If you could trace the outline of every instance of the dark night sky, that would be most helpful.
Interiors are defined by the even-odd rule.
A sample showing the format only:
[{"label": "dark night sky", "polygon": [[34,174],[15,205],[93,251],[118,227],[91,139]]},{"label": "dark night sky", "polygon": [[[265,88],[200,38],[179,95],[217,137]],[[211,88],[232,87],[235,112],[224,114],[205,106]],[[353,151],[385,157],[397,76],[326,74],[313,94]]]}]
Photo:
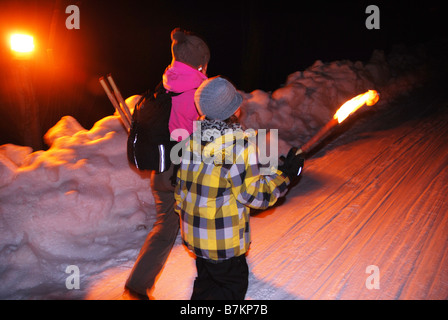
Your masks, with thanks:
[{"label": "dark night sky", "polygon": [[[290,73],[308,68],[315,60],[331,61],[344,59],[367,61],[374,49],[382,49],[388,52],[394,44],[401,43],[411,45],[444,35],[441,1],[234,1],[91,1],[43,0],[1,0],[0,26],[3,39],[0,63],[4,76],[0,83],[0,118],[3,122],[0,134],[0,144],[9,143],[22,144],[14,124],[20,116],[15,111],[11,85],[8,76],[12,67],[6,39],[13,28],[22,28],[36,35],[38,45],[32,67],[33,79],[41,113],[42,134],[64,115],[72,115],[87,129],[96,121],[114,111],[98,82],[100,76],[111,72],[125,97],[142,92],[158,83],[165,68],[171,62],[170,43],[170,31],[177,26],[191,30],[203,36],[211,48],[211,59],[208,71],[210,77],[219,74],[229,77],[239,89],[249,92],[256,89],[272,91],[280,87]],[[65,7],[74,3],[80,8],[80,30],[65,29]],[[367,30],[365,9],[371,3],[380,8],[380,30]],[[53,59],[49,54],[50,47]]]}]

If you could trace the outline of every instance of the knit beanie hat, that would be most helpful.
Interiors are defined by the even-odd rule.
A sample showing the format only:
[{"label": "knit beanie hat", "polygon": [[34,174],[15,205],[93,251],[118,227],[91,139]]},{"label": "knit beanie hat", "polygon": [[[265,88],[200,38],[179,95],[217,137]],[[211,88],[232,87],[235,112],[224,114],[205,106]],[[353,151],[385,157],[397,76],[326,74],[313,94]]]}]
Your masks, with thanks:
[{"label": "knit beanie hat", "polygon": [[197,69],[201,66],[205,66],[209,62],[210,56],[210,52],[208,47],[206,43],[198,36],[190,32],[182,30],[179,28],[175,28],[171,33],[172,44],[171,48],[173,59],[178,61],[189,65]]},{"label": "knit beanie hat", "polygon": [[237,91],[233,85],[229,81],[224,78],[218,76],[207,79],[203,82],[195,92],[194,100],[200,114],[205,116],[210,119],[215,120],[225,120],[232,116],[240,106],[243,100],[242,96]]}]

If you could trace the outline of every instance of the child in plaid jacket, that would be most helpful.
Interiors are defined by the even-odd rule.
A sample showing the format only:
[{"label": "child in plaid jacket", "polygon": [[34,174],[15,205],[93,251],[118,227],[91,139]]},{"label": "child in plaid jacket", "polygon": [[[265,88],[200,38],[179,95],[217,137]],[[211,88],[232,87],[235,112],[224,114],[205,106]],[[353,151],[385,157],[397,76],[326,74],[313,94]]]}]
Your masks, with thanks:
[{"label": "child in plaid jacket", "polygon": [[[192,299],[244,299],[248,285],[248,269],[245,256],[250,244],[249,207],[263,209],[273,205],[277,199],[285,194],[290,181],[287,171],[300,165],[298,159],[282,171],[274,170],[268,175],[260,174],[261,167],[258,162],[257,147],[235,120],[234,114],[238,109],[243,99],[230,82],[220,76],[204,81],[195,94],[195,102],[198,109],[205,119],[200,121],[197,130],[184,147],[181,166],[178,172],[178,182],[175,192],[176,203],[175,208],[181,220],[181,233],[184,244],[196,255],[197,277],[194,284]],[[289,156],[290,160],[297,157]]]}]

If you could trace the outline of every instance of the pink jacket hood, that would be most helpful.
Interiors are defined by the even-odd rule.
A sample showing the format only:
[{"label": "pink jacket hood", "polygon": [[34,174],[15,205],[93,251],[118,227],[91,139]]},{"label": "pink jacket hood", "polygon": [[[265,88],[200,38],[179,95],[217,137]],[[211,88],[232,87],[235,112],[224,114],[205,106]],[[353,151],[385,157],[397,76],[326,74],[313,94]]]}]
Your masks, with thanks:
[{"label": "pink jacket hood", "polygon": [[173,62],[165,71],[163,78],[163,85],[166,90],[177,93],[183,93],[179,95],[172,97],[172,105],[169,124],[169,130],[173,139],[179,141],[184,139],[190,135],[193,131],[193,122],[196,121],[199,115],[194,102],[194,95],[196,90],[207,77],[206,75],[195,69],[183,63],[174,60]]},{"label": "pink jacket hood", "polygon": [[186,64],[177,61],[173,61],[173,62],[165,71],[163,77],[163,84],[165,88],[169,91],[176,92],[176,93],[183,92],[194,89],[197,89],[203,81],[207,79],[207,76],[195,69]]}]

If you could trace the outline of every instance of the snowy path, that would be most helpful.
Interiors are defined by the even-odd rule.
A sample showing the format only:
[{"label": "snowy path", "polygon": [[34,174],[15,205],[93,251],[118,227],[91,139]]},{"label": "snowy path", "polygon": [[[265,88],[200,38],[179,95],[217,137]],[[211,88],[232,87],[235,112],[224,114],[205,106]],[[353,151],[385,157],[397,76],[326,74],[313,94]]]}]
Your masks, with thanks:
[{"label": "snowy path", "polygon": [[[380,106],[376,112],[362,118],[308,160],[301,180],[289,193],[284,202],[273,208],[253,216],[251,220],[252,244],[248,257],[251,274],[247,299],[448,299],[448,202],[448,109],[443,91],[437,95],[431,90],[418,90],[414,94],[390,104]],[[152,295],[157,299],[189,299],[195,273],[194,260],[179,242],[174,248]],[[93,281],[85,299],[120,299],[124,282],[129,272],[130,265],[104,272]],[[365,272],[369,265],[378,266],[380,289],[368,289],[365,282],[371,274]]]}]

